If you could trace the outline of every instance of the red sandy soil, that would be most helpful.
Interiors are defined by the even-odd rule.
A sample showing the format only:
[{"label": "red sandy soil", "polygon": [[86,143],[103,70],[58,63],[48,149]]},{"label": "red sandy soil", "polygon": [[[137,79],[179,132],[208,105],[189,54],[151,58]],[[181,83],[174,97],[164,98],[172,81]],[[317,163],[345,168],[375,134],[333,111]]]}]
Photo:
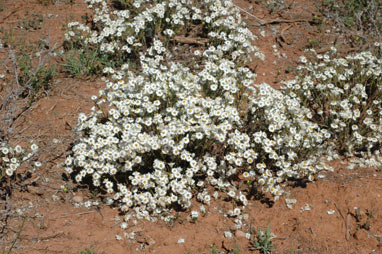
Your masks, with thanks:
[{"label": "red sandy soil", "polygon": [[[137,221],[135,226],[132,222],[124,232],[114,218],[119,215],[118,210],[103,204],[97,208],[74,207],[72,199],[95,200],[90,190],[64,179],[62,164],[70,144],[76,139],[73,130],[79,112],[89,112],[92,105],[90,98],[105,84],[100,79],[86,80],[70,78],[61,73],[53,82],[52,87],[26,110],[16,121],[10,139],[12,144],[35,142],[40,146],[40,160],[44,165],[25,180],[13,185],[8,202],[1,198],[0,209],[0,219],[3,229],[0,235],[0,249],[7,253],[14,240],[17,239],[11,253],[29,254],[40,253],[52,253],[77,254],[91,246],[96,254],[143,253],[212,253],[212,244],[221,253],[233,253],[234,245],[239,247],[241,253],[259,253],[249,249],[249,242],[243,235],[251,225],[256,228],[269,225],[274,237],[275,253],[373,253],[382,253],[382,186],[382,173],[374,169],[348,169],[338,161],[334,162],[335,171],[312,183],[290,183],[287,188],[290,199],[296,199],[297,203],[291,209],[286,206],[285,196],[273,204],[267,201],[266,197],[251,201],[246,210],[248,216],[242,229],[235,229],[233,219],[225,217],[217,211],[231,208],[229,203],[219,201],[207,206],[208,214],[192,223],[187,220],[187,213],[180,212],[179,218],[173,225],[157,222]],[[281,9],[271,13],[265,8],[265,4],[254,1],[236,0],[236,4],[265,21],[280,20],[290,21],[250,27],[259,38],[256,43],[265,54],[265,61],[253,63],[249,66],[259,74],[256,83],[266,82],[275,87],[280,87],[280,80],[293,76],[293,72],[285,73],[289,66],[296,66],[297,59],[313,41],[317,41],[319,50],[327,49],[339,34],[324,31],[332,28],[320,15],[313,0],[297,0],[290,9]],[[72,20],[79,20],[88,10],[82,0],[76,0],[73,5],[59,0],[55,5],[43,6],[35,0],[1,0],[3,9],[0,13],[0,26],[4,29],[14,28],[15,37],[22,37],[29,41],[36,41],[44,37],[52,43],[62,44],[64,31],[61,26]],[[17,27],[17,22],[33,13],[46,15],[40,29],[29,31]],[[135,240],[116,240],[115,234],[136,232]],[[320,25],[309,23],[315,15],[324,22]],[[224,237],[224,231],[231,231],[235,237],[230,239]],[[0,54],[2,61],[7,57],[7,49],[3,48]],[[257,24],[256,20],[244,13],[250,23]],[[275,56],[272,45],[275,45],[281,57]],[[6,215],[2,209],[11,209],[14,213]],[[66,185],[68,191],[62,191],[61,185]],[[260,31],[265,31],[265,37],[260,36]],[[179,238],[183,238],[186,242],[178,243]],[[5,79],[12,79],[11,72]],[[201,205],[195,202],[195,209]],[[47,14],[54,14],[48,19]]]}]

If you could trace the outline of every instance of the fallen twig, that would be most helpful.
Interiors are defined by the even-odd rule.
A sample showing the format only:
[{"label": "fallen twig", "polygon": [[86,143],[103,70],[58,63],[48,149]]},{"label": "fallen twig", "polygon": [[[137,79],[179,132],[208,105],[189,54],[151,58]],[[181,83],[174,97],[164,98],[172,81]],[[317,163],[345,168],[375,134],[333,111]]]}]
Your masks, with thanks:
[{"label": "fallen twig", "polygon": [[305,19],[285,20],[287,19],[276,19],[274,20],[266,21],[262,23],[258,24],[251,24],[249,25],[256,26],[264,26],[269,24],[273,24],[290,23],[305,23],[303,22],[309,23],[313,22],[313,20]]},{"label": "fallen twig", "polygon": [[12,243],[12,244],[7,253],[8,254],[10,254],[16,243],[19,238],[22,231],[23,230],[26,219],[25,215],[23,218],[22,224],[15,238]]},{"label": "fallen twig", "polygon": [[314,231],[312,227],[309,228],[311,232],[314,237],[316,236]]},{"label": "fallen twig", "polygon": [[289,25],[287,26],[281,30],[280,35],[281,40],[289,45],[292,44],[290,43],[285,39],[284,34],[288,29],[292,27],[292,25]]},{"label": "fallen twig", "polygon": [[335,206],[343,220],[345,225],[345,229],[346,231],[345,236],[346,240],[349,240],[350,238],[350,228],[348,224],[348,218],[345,219],[344,215],[342,214],[341,210],[335,202],[334,204]]},{"label": "fallen twig", "polygon": [[205,45],[208,41],[208,39],[195,37],[195,38],[190,37],[176,36],[171,40],[178,42],[179,43],[190,44]]},{"label": "fallen twig", "polygon": [[350,233],[351,215],[349,211],[348,210],[346,221],[346,240],[349,241],[350,239]]},{"label": "fallen twig", "polygon": [[5,19],[6,21],[7,19],[18,11],[18,9],[14,10],[2,19],[1,23],[4,23]]},{"label": "fallen twig", "polygon": [[64,234],[64,232],[62,231],[59,232],[52,235],[38,238],[39,241],[43,241],[58,237]]},{"label": "fallen twig", "polygon": [[241,11],[245,13],[255,19],[261,24],[263,24],[267,22],[263,20],[252,14],[240,7],[235,4],[232,4]]}]

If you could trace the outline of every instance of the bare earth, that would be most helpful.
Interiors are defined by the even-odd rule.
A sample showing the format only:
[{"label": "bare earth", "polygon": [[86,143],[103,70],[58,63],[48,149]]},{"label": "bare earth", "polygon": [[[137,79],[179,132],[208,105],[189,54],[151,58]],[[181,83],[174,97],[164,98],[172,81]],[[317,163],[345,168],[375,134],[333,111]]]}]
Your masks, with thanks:
[{"label": "bare earth", "polygon": [[[276,248],[276,253],[373,253],[382,253],[382,173],[374,169],[348,169],[338,161],[331,163],[336,170],[313,183],[290,183],[287,189],[290,195],[273,203],[267,196],[252,200],[247,208],[248,217],[242,229],[235,229],[233,219],[224,217],[220,212],[230,208],[230,204],[220,201],[207,206],[208,214],[192,223],[187,220],[187,213],[180,213],[177,221],[172,226],[160,221],[155,223],[138,220],[135,226],[132,222],[126,230],[121,229],[115,217],[119,215],[118,209],[103,204],[99,207],[74,207],[74,201],[97,200],[89,190],[63,177],[64,171],[62,164],[71,144],[75,139],[74,129],[78,113],[89,112],[92,105],[91,97],[105,84],[99,79],[75,79],[61,74],[54,79],[52,87],[27,109],[14,123],[10,139],[12,144],[35,142],[40,146],[40,160],[44,165],[28,177],[14,184],[11,190],[2,189],[0,203],[0,249],[6,252],[17,237],[12,253],[28,254],[41,253],[58,253],[73,254],[90,247],[98,254],[141,253],[211,253],[212,244],[222,253],[231,253],[236,243],[242,253],[258,253],[249,249],[249,242],[244,236],[250,226],[257,228],[269,225],[275,236],[272,240]],[[337,37],[341,41],[341,36],[333,31],[331,25],[324,20],[319,26],[312,21],[315,15],[322,20],[313,0],[297,0],[290,9],[282,9],[272,13],[261,3],[238,0],[234,2],[252,14],[270,23],[262,26],[251,25],[251,29],[259,38],[256,43],[266,56],[265,61],[254,63],[250,66],[258,75],[256,83],[266,82],[275,87],[280,87],[282,79],[293,76],[292,67],[297,65],[297,59],[312,42],[318,42],[318,50],[326,50]],[[63,25],[73,20],[81,21],[81,16],[90,12],[82,0],[77,0],[72,4],[57,1],[55,5],[43,6],[35,0],[0,0],[4,10],[0,12],[0,26],[5,30],[13,27],[15,38],[24,38],[32,43],[44,37],[53,45],[62,45],[64,32]],[[18,28],[18,21],[30,17],[32,13],[45,15],[40,30]],[[116,240],[116,234],[123,236],[124,232],[135,232],[135,239]],[[6,72],[0,65],[0,71],[6,75],[4,83],[14,79],[13,72]],[[0,62],[8,59],[8,49],[3,47],[0,51]],[[254,18],[243,12],[249,24],[259,24]],[[291,209],[286,206],[286,198],[297,200]],[[234,238],[224,238],[225,231],[233,232]],[[345,52],[350,46],[344,45],[341,49]],[[20,175],[25,175],[25,170],[19,169]],[[178,243],[179,238],[183,238],[185,243]],[[67,191],[62,190],[61,185],[66,185]],[[7,191],[10,199],[4,199]],[[195,209],[201,205],[196,202]]]}]

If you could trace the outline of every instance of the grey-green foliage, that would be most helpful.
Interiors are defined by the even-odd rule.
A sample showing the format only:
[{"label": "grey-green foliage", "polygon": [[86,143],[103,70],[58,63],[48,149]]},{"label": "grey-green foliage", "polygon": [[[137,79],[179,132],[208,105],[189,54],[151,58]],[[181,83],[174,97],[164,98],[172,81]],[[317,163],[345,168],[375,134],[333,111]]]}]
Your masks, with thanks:
[{"label": "grey-green foliage", "polygon": [[274,246],[271,239],[272,237],[272,233],[270,229],[270,228],[269,224],[265,232],[264,230],[259,228],[256,232],[255,237],[253,237],[251,244],[252,245],[251,247],[256,250],[259,250],[261,254],[270,254],[274,250]]}]

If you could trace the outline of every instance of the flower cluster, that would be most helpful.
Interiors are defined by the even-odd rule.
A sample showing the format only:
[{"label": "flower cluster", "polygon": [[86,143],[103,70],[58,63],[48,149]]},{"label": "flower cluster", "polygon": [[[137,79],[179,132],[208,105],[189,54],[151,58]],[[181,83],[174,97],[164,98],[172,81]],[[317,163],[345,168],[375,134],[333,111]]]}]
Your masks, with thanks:
[{"label": "flower cluster", "polygon": [[325,140],[331,136],[325,129],[321,129],[317,124],[310,121],[311,114],[307,108],[303,107],[298,99],[283,93],[271,87],[267,84],[261,84],[249,88],[252,92],[249,98],[248,109],[244,127],[241,133],[237,130],[231,134],[228,143],[232,145],[233,150],[224,157],[229,163],[231,172],[236,173],[235,168],[246,168],[246,172],[243,173],[244,178],[251,180],[256,179],[263,192],[271,192],[276,199],[283,193],[280,183],[290,178],[293,179],[300,179],[307,178],[313,181],[315,173],[325,170],[333,170],[319,158],[324,153],[324,149]]},{"label": "flower cluster", "polygon": [[78,130],[82,137],[73,148],[74,155],[66,160],[67,170],[70,174],[74,168],[80,170],[76,175],[76,180],[80,181],[90,175],[95,186],[101,186],[117,200],[121,202],[121,209],[125,211],[135,207],[138,215],[148,218],[150,212],[160,216],[171,205],[176,204],[186,208],[191,207],[191,199],[197,192],[199,201],[209,204],[211,197],[206,187],[208,181],[219,187],[226,187],[230,185],[220,168],[224,167],[224,162],[207,153],[214,144],[224,144],[230,132],[242,124],[236,103],[243,85],[249,85],[254,75],[246,68],[234,69],[235,64],[226,58],[208,62],[198,74],[194,74],[186,67],[178,63],[166,63],[161,55],[153,49],[161,41],[155,41],[153,47],[148,49],[148,55],[141,54],[142,73],[137,74],[132,71],[118,71],[112,76],[113,80],[108,82],[106,90],[101,90],[98,98],[94,98],[97,106],[89,116],[82,113],[79,117]]},{"label": "flower cluster", "polygon": [[[37,152],[38,148],[37,144],[32,144],[30,148],[32,150],[31,151],[27,153],[20,145],[15,146],[14,148],[8,145],[4,142],[0,142],[0,179],[4,176],[6,175],[10,177],[14,174],[17,169],[21,164],[23,162],[32,158],[35,153]],[[35,166],[37,166],[37,167],[41,165],[39,162],[35,162]]]},{"label": "flower cluster", "polygon": [[342,58],[336,56],[336,51],[334,47],[329,53],[323,55],[317,54],[312,50],[315,62],[308,62],[305,57],[301,58],[304,64],[298,68],[301,74],[294,80],[286,82],[285,92],[300,99],[303,104],[310,109],[311,121],[319,125],[322,129],[327,131],[332,137],[328,142],[330,149],[330,156],[335,158],[340,155],[364,157],[367,153],[370,157],[374,152],[373,166],[382,166],[380,156],[382,140],[382,60],[369,52],[363,52]]},{"label": "flower cluster", "polygon": [[142,50],[146,50],[154,45],[154,49],[159,52],[164,50],[154,43],[155,39],[162,40],[164,48],[172,49],[168,52],[178,51],[176,55],[181,55],[178,60],[196,61],[202,63],[199,55],[200,51],[195,49],[195,45],[204,50],[210,47],[216,48],[218,54],[215,59],[223,56],[242,64],[252,55],[262,58],[263,56],[251,42],[255,38],[242,20],[238,9],[234,8],[231,0],[205,0],[201,1],[185,0],[156,1],[140,0],[134,0],[127,8],[112,9],[105,0],[86,0],[89,7],[94,10],[93,25],[87,26],[78,22],[72,22],[68,24],[68,31],[64,36],[75,45],[87,46],[99,49],[101,54],[106,55],[115,63],[111,65],[120,67],[123,63],[132,62],[139,64],[139,55]]}]

